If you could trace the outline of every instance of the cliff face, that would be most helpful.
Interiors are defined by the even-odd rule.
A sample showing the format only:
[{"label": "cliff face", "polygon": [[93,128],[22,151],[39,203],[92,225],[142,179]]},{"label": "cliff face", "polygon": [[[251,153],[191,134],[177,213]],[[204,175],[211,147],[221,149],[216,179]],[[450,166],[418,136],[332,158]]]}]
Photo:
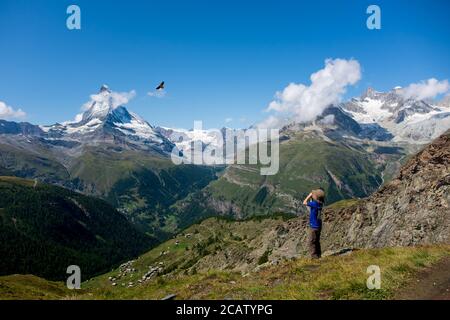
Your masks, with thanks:
[{"label": "cliff face", "polygon": [[331,248],[336,248],[344,246],[363,247],[403,246],[437,243],[448,243],[450,231],[450,130],[408,161],[402,168],[399,174],[395,179],[368,198],[348,207],[337,210],[325,210],[324,214],[325,226],[324,231],[327,244]]}]

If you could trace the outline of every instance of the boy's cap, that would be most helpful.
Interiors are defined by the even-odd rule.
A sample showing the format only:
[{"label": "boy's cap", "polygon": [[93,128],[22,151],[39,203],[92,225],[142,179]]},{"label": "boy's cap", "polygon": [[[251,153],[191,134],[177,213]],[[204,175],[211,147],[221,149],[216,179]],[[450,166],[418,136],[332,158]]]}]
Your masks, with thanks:
[{"label": "boy's cap", "polygon": [[325,198],[325,193],[323,189],[319,188],[320,189],[316,189],[312,191],[313,197],[315,200],[319,200],[319,201],[323,202]]}]

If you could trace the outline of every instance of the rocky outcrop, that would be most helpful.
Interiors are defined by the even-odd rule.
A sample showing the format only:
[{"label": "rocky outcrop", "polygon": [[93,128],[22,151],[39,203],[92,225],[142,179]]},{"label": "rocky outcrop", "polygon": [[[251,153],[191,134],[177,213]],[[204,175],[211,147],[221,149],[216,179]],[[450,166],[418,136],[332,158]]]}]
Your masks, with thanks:
[{"label": "rocky outcrop", "polygon": [[438,243],[449,243],[450,225],[450,130],[412,158],[404,165],[396,178],[370,197],[348,207],[337,210],[324,210],[324,237],[329,248],[335,248],[348,246],[361,247],[406,246],[414,245]]}]

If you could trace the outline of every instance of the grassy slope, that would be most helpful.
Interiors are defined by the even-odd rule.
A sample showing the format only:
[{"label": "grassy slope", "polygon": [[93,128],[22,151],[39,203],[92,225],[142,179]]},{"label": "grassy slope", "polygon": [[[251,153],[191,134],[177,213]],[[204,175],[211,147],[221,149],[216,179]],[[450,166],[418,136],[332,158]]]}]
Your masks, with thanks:
[{"label": "grassy slope", "polygon": [[[133,289],[123,288],[111,289],[108,285],[92,290],[93,295],[98,298],[143,299],[159,299],[170,293],[176,293],[179,299],[222,299],[226,298],[239,299],[385,299],[393,296],[395,292],[401,288],[416,271],[439,260],[442,256],[450,254],[449,247],[445,248],[405,248],[366,250],[357,252],[347,256],[323,258],[320,262],[307,259],[301,259],[290,262],[286,262],[279,266],[272,266],[242,278],[242,274],[223,271],[218,272],[214,271],[188,276],[180,275],[173,278],[159,279],[147,285]],[[375,291],[368,290],[366,286],[367,275],[366,270],[369,265],[379,265],[382,271],[382,289]]]},{"label": "grassy slope", "polygon": [[170,213],[168,209],[172,204],[188,195],[188,194],[204,187],[212,180],[216,178],[215,169],[210,167],[186,165],[176,166],[167,158],[160,155],[137,151],[125,150],[118,152],[109,149],[105,147],[87,147],[82,156],[76,159],[72,164],[70,170],[72,178],[78,180],[80,190],[103,198],[126,214],[130,220],[143,231],[153,236],[164,239],[178,230],[178,226],[167,222],[170,221]]},{"label": "grassy slope", "polygon": [[[303,258],[291,261],[281,260],[277,267],[267,266],[264,250],[259,250],[261,233],[276,229],[283,224],[283,217],[263,219],[254,218],[239,222],[223,219],[211,218],[188,228],[176,237],[162,244],[141,256],[132,264],[136,271],[118,279],[119,269],[95,278],[86,283],[86,287],[93,291],[94,296],[101,298],[144,298],[157,299],[172,293],[177,293],[180,298],[221,298],[228,297],[240,299],[270,299],[297,299],[320,298],[330,288],[330,292],[322,298],[388,298],[404,280],[422,267],[436,261],[444,255],[450,255],[450,247],[418,248],[401,248],[374,250],[361,250],[346,256],[325,258],[319,263]],[[379,265],[383,270],[387,270],[387,285],[384,291],[378,293],[374,296],[359,283],[360,279],[366,279],[365,268],[372,264]],[[241,268],[243,257],[249,257],[248,253],[259,252],[257,264],[267,267],[258,273],[248,272],[249,268]],[[144,284],[137,285],[137,281],[152,266],[162,265],[164,275]],[[344,200],[333,205],[341,207],[348,206],[353,200]],[[113,287],[109,277],[117,278],[117,286]],[[130,281],[134,287],[127,288]],[[236,281],[235,285],[230,285],[230,281]],[[278,283],[273,286],[266,283]],[[230,270],[243,270],[238,272]]]},{"label": "grassy slope", "polygon": [[0,143],[0,166],[12,173],[16,176],[26,178],[35,178],[52,183],[54,182],[69,181],[69,175],[66,169],[50,155],[48,151],[38,145],[36,147],[36,152],[32,152],[24,147],[23,149],[6,144]]},{"label": "grassy slope", "polygon": [[[277,266],[268,266],[257,272],[243,276],[239,272],[213,271],[191,275],[180,274],[160,277],[146,284],[132,288],[112,287],[109,281],[103,277],[97,278],[82,285],[82,290],[77,292],[66,290],[62,291],[61,286],[33,278],[18,276],[0,277],[0,298],[5,299],[44,299],[160,299],[168,294],[177,294],[177,299],[222,299],[226,298],[239,299],[390,299],[406,285],[413,280],[418,271],[436,263],[442,258],[450,255],[450,246],[434,246],[436,247],[392,248],[361,250],[342,256],[329,256],[318,261],[304,258],[285,262]],[[369,265],[378,265],[381,269],[381,290],[368,290],[366,286],[367,275],[366,270]]]},{"label": "grassy slope", "polygon": [[169,161],[159,156],[150,156],[141,152],[133,151],[124,151],[118,152],[100,147],[85,147],[83,154],[72,162],[70,169],[71,177],[81,179],[85,184],[94,186],[94,192],[105,197],[117,182],[127,177],[135,171],[145,168],[151,168],[157,170],[169,167],[170,165]]},{"label": "grassy slope", "polygon": [[[237,222],[219,218],[211,218],[206,220],[199,224],[194,225],[186,229],[175,237],[163,243],[142,255],[133,263],[133,268],[136,268],[136,272],[116,282],[120,285],[127,285],[130,281],[135,283],[139,279],[148,271],[149,266],[156,266],[162,263],[164,269],[164,273],[191,273],[197,269],[214,268],[214,264],[209,261],[209,255],[223,250],[232,251],[236,254],[254,251],[254,249],[247,243],[259,236],[261,231],[270,229],[283,222],[283,217],[271,219],[252,219],[245,221]],[[116,269],[91,281],[102,281],[111,277],[116,277],[120,269]],[[229,256],[228,260],[214,261],[217,266],[225,264],[228,268],[232,268],[233,264]],[[198,264],[204,258],[208,259],[208,263]],[[197,267],[193,267],[196,263]]]},{"label": "grassy slope", "polygon": [[3,300],[53,300],[60,299],[68,294],[68,290],[62,282],[53,282],[31,275],[12,275],[0,277],[0,299]]}]

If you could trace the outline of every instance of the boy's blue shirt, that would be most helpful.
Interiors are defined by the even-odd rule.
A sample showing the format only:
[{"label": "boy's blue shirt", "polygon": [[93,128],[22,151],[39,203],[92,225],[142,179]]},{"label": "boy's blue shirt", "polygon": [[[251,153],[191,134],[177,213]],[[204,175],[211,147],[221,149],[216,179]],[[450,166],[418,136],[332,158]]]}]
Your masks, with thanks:
[{"label": "boy's blue shirt", "polygon": [[322,205],[319,201],[312,200],[307,203],[307,204],[310,208],[310,227],[316,229],[317,229],[321,228],[322,224],[321,215]]}]

